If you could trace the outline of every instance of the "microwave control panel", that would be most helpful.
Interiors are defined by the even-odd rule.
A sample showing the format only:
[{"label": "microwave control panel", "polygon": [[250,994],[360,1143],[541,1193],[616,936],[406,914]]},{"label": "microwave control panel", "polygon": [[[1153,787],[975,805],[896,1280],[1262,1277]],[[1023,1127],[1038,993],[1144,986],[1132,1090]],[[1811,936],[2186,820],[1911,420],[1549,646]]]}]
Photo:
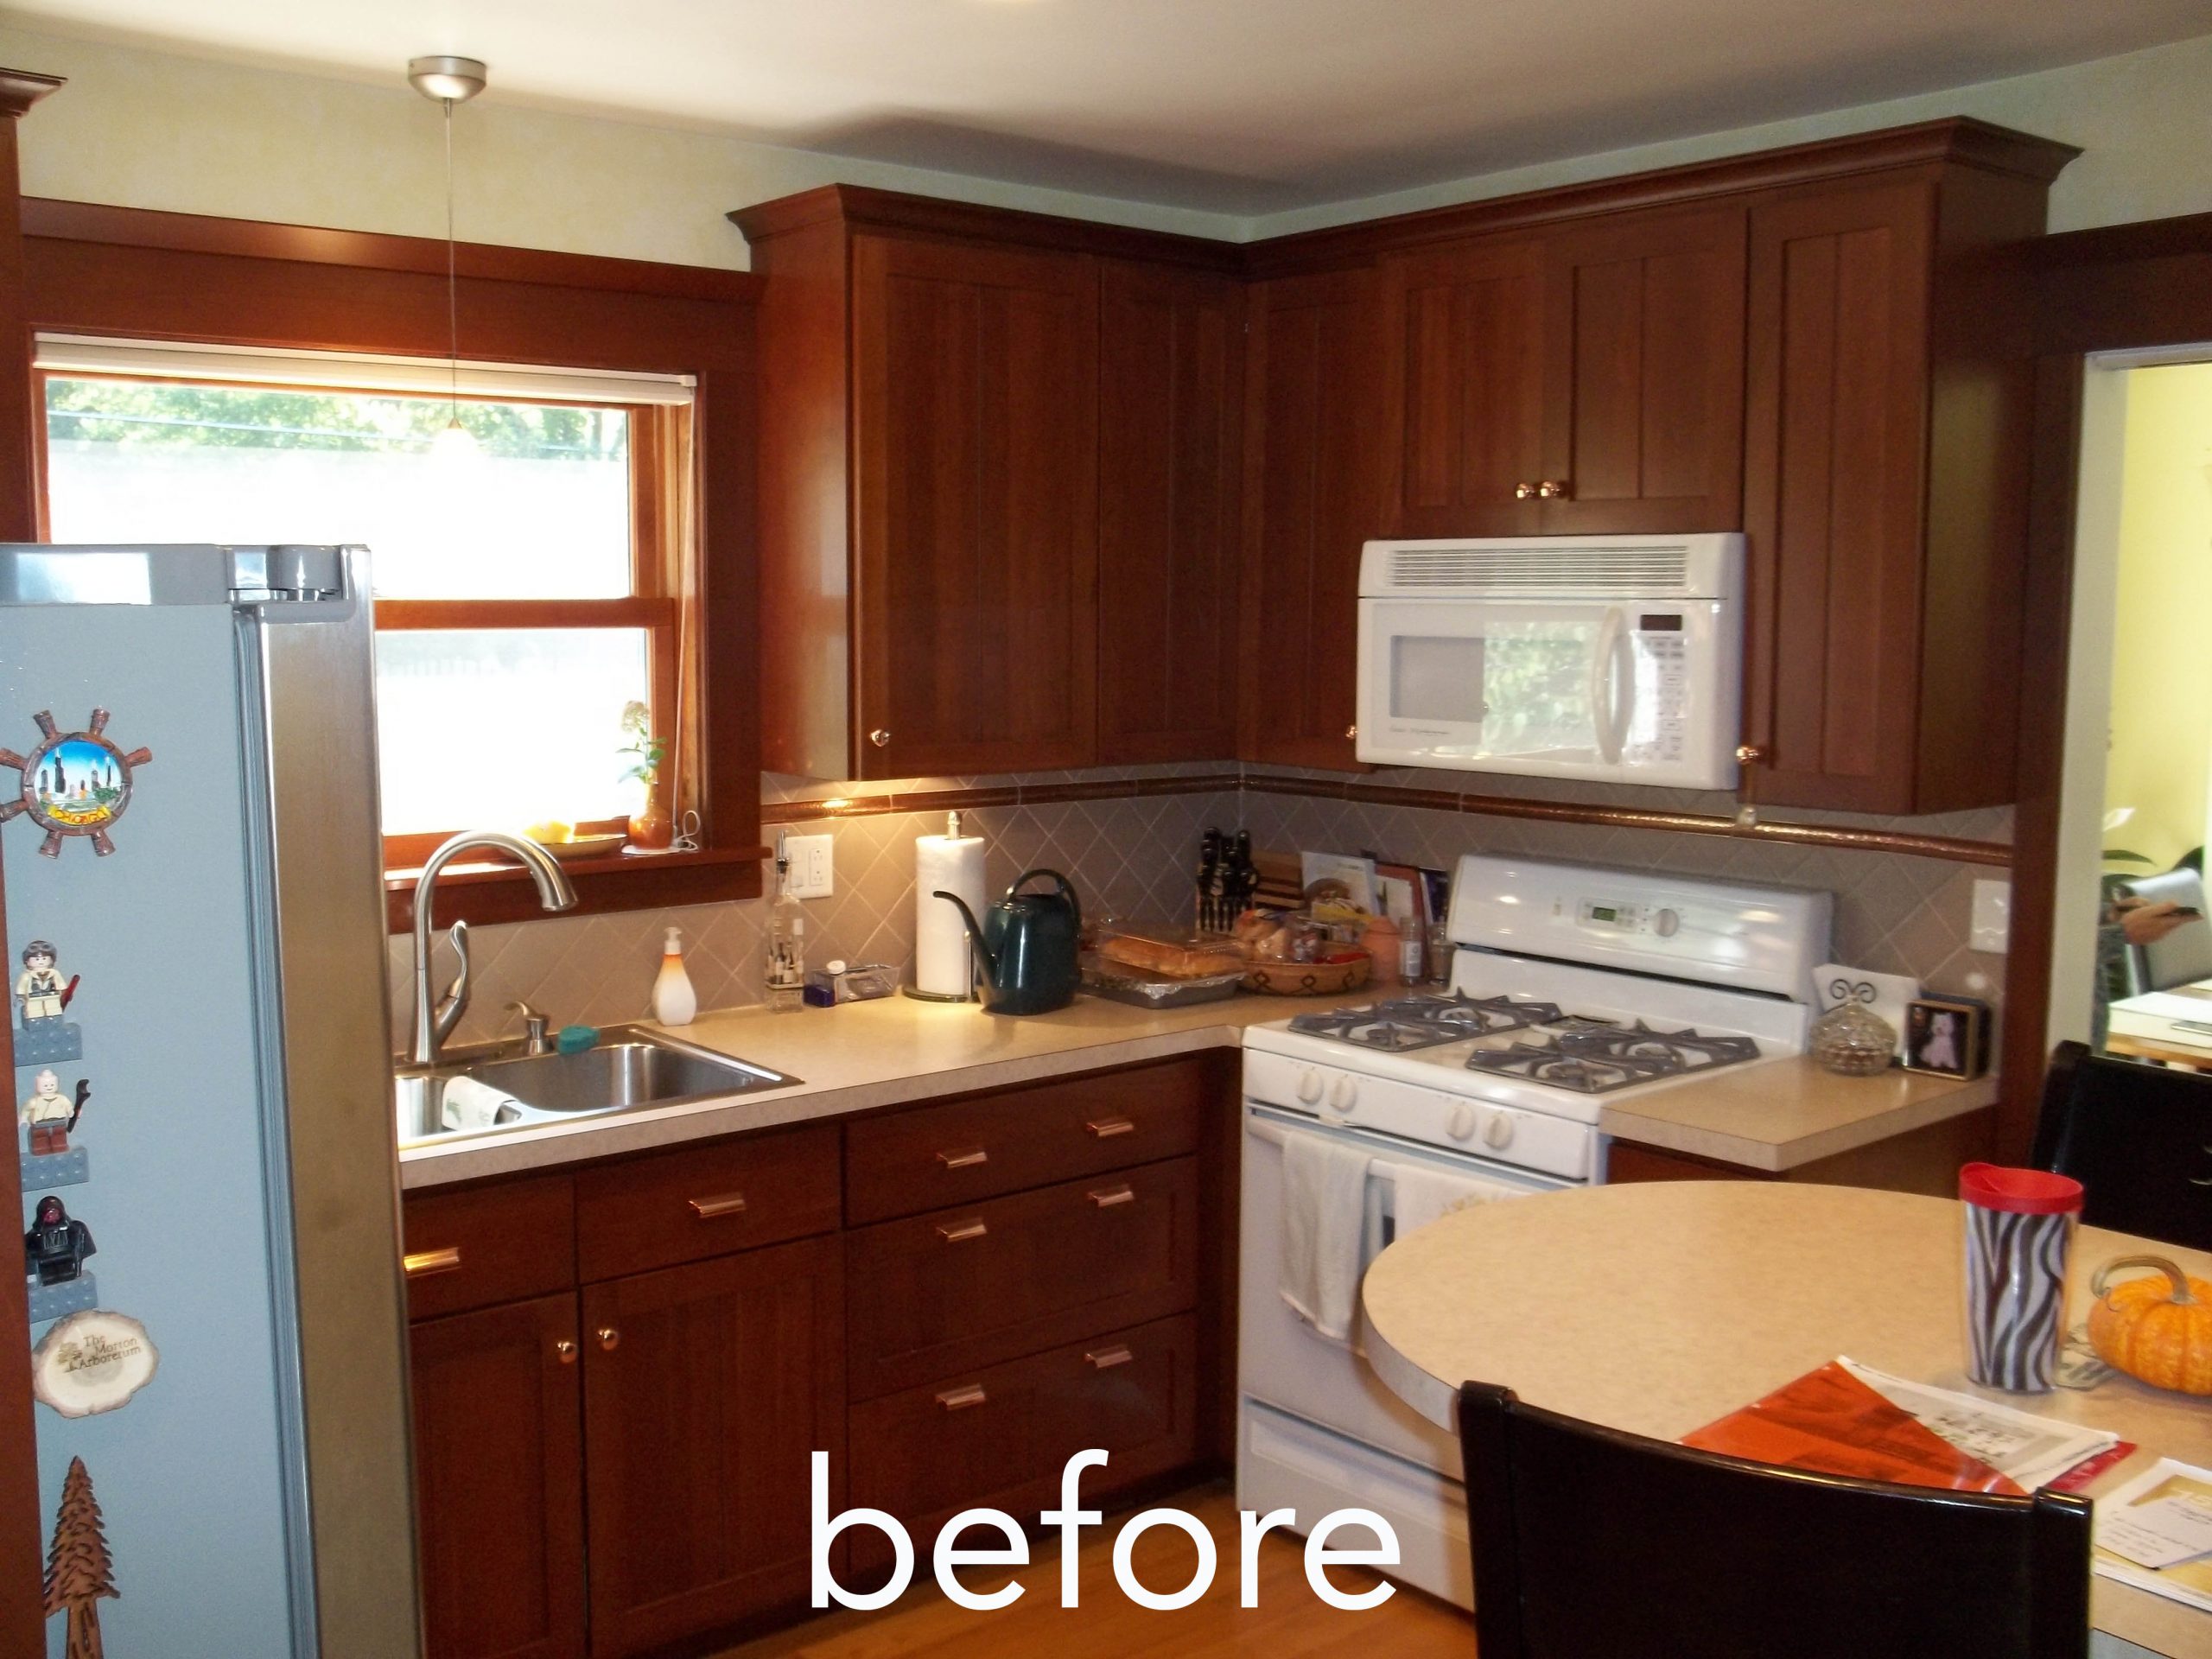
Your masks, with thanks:
[{"label": "microwave control panel", "polygon": [[1632,746],[1639,761],[1681,762],[1687,752],[1689,690],[1688,653],[1682,616],[1678,613],[1641,613],[1633,635],[1639,661],[1640,692],[1649,696],[1653,716],[1649,726],[1635,735],[1642,740]]}]

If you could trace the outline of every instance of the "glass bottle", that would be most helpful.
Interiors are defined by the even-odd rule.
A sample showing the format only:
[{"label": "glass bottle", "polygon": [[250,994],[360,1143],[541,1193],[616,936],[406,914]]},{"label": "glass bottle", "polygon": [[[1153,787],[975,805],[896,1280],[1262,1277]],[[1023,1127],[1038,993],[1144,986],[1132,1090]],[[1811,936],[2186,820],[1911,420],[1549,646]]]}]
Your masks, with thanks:
[{"label": "glass bottle", "polygon": [[784,1013],[804,1006],[804,914],[802,904],[789,892],[789,860],[780,855],[776,861],[776,893],[771,906],[765,999],[771,1010]]}]

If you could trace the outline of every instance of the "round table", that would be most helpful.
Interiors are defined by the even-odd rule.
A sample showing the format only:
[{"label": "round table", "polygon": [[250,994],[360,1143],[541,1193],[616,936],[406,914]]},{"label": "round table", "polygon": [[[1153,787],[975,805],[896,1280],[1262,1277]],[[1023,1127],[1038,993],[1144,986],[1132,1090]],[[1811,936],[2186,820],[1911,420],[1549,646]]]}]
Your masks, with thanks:
[{"label": "round table", "polygon": [[[1840,1356],[1936,1387],[1980,1393],[2031,1413],[2111,1430],[2141,1449],[2090,1487],[2092,1496],[2125,1484],[2161,1455],[2212,1467],[2212,1404],[2116,1376],[2092,1389],[2021,1396],[1977,1389],[1966,1380],[1962,1281],[1963,1206],[1954,1201],[1903,1193],[1780,1182],[1658,1182],[1575,1189],[1460,1210],[1393,1244],[1375,1261],[1363,1284],[1369,1361],[1384,1382],[1427,1419],[1452,1427],[1456,1389],[1467,1380],[1506,1385],[1530,1404],[1654,1438],[1676,1440]],[[2212,1616],[2100,1576],[2092,1591],[2095,1626],[2164,1654],[2212,1656]],[[2069,1319],[2085,1316],[2088,1273],[2113,1255],[2148,1252],[2169,1256],[2196,1275],[2212,1279],[2212,1256],[2095,1228],[2081,1229],[2069,1262]]]}]

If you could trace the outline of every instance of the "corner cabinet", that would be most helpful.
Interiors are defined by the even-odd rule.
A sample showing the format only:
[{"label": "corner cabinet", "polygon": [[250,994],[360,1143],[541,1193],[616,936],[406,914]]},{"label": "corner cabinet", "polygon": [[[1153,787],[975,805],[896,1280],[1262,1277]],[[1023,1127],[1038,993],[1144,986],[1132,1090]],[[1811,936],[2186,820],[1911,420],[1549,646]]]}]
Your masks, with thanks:
[{"label": "corner cabinet", "polygon": [[[763,763],[771,770],[830,779],[988,774],[1127,760],[1223,759],[1232,667],[1226,647],[1234,452],[1223,440],[1238,399],[1234,250],[1179,238],[835,186],[732,214],[751,240],[764,287],[759,486],[763,602]],[[1109,469],[1116,512],[1101,518],[1101,465]]]}]

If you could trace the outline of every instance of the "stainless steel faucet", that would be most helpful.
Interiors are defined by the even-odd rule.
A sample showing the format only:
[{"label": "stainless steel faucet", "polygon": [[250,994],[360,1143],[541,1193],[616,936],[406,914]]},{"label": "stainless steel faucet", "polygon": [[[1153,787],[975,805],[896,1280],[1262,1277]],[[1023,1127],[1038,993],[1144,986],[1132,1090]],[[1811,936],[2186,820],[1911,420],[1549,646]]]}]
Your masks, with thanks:
[{"label": "stainless steel faucet", "polygon": [[505,851],[519,860],[532,876],[543,908],[556,912],[569,910],[576,902],[576,895],[564,872],[543,846],[524,838],[497,830],[462,831],[441,844],[426,861],[418,877],[414,899],[413,952],[413,1019],[410,1059],[416,1065],[437,1065],[441,1045],[465,1013],[470,990],[466,926],[457,922],[451,935],[460,969],[444,999],[434,1007],[430,988],[431,920],[436,877],[442,868],[461,853],[479,848]]}]

